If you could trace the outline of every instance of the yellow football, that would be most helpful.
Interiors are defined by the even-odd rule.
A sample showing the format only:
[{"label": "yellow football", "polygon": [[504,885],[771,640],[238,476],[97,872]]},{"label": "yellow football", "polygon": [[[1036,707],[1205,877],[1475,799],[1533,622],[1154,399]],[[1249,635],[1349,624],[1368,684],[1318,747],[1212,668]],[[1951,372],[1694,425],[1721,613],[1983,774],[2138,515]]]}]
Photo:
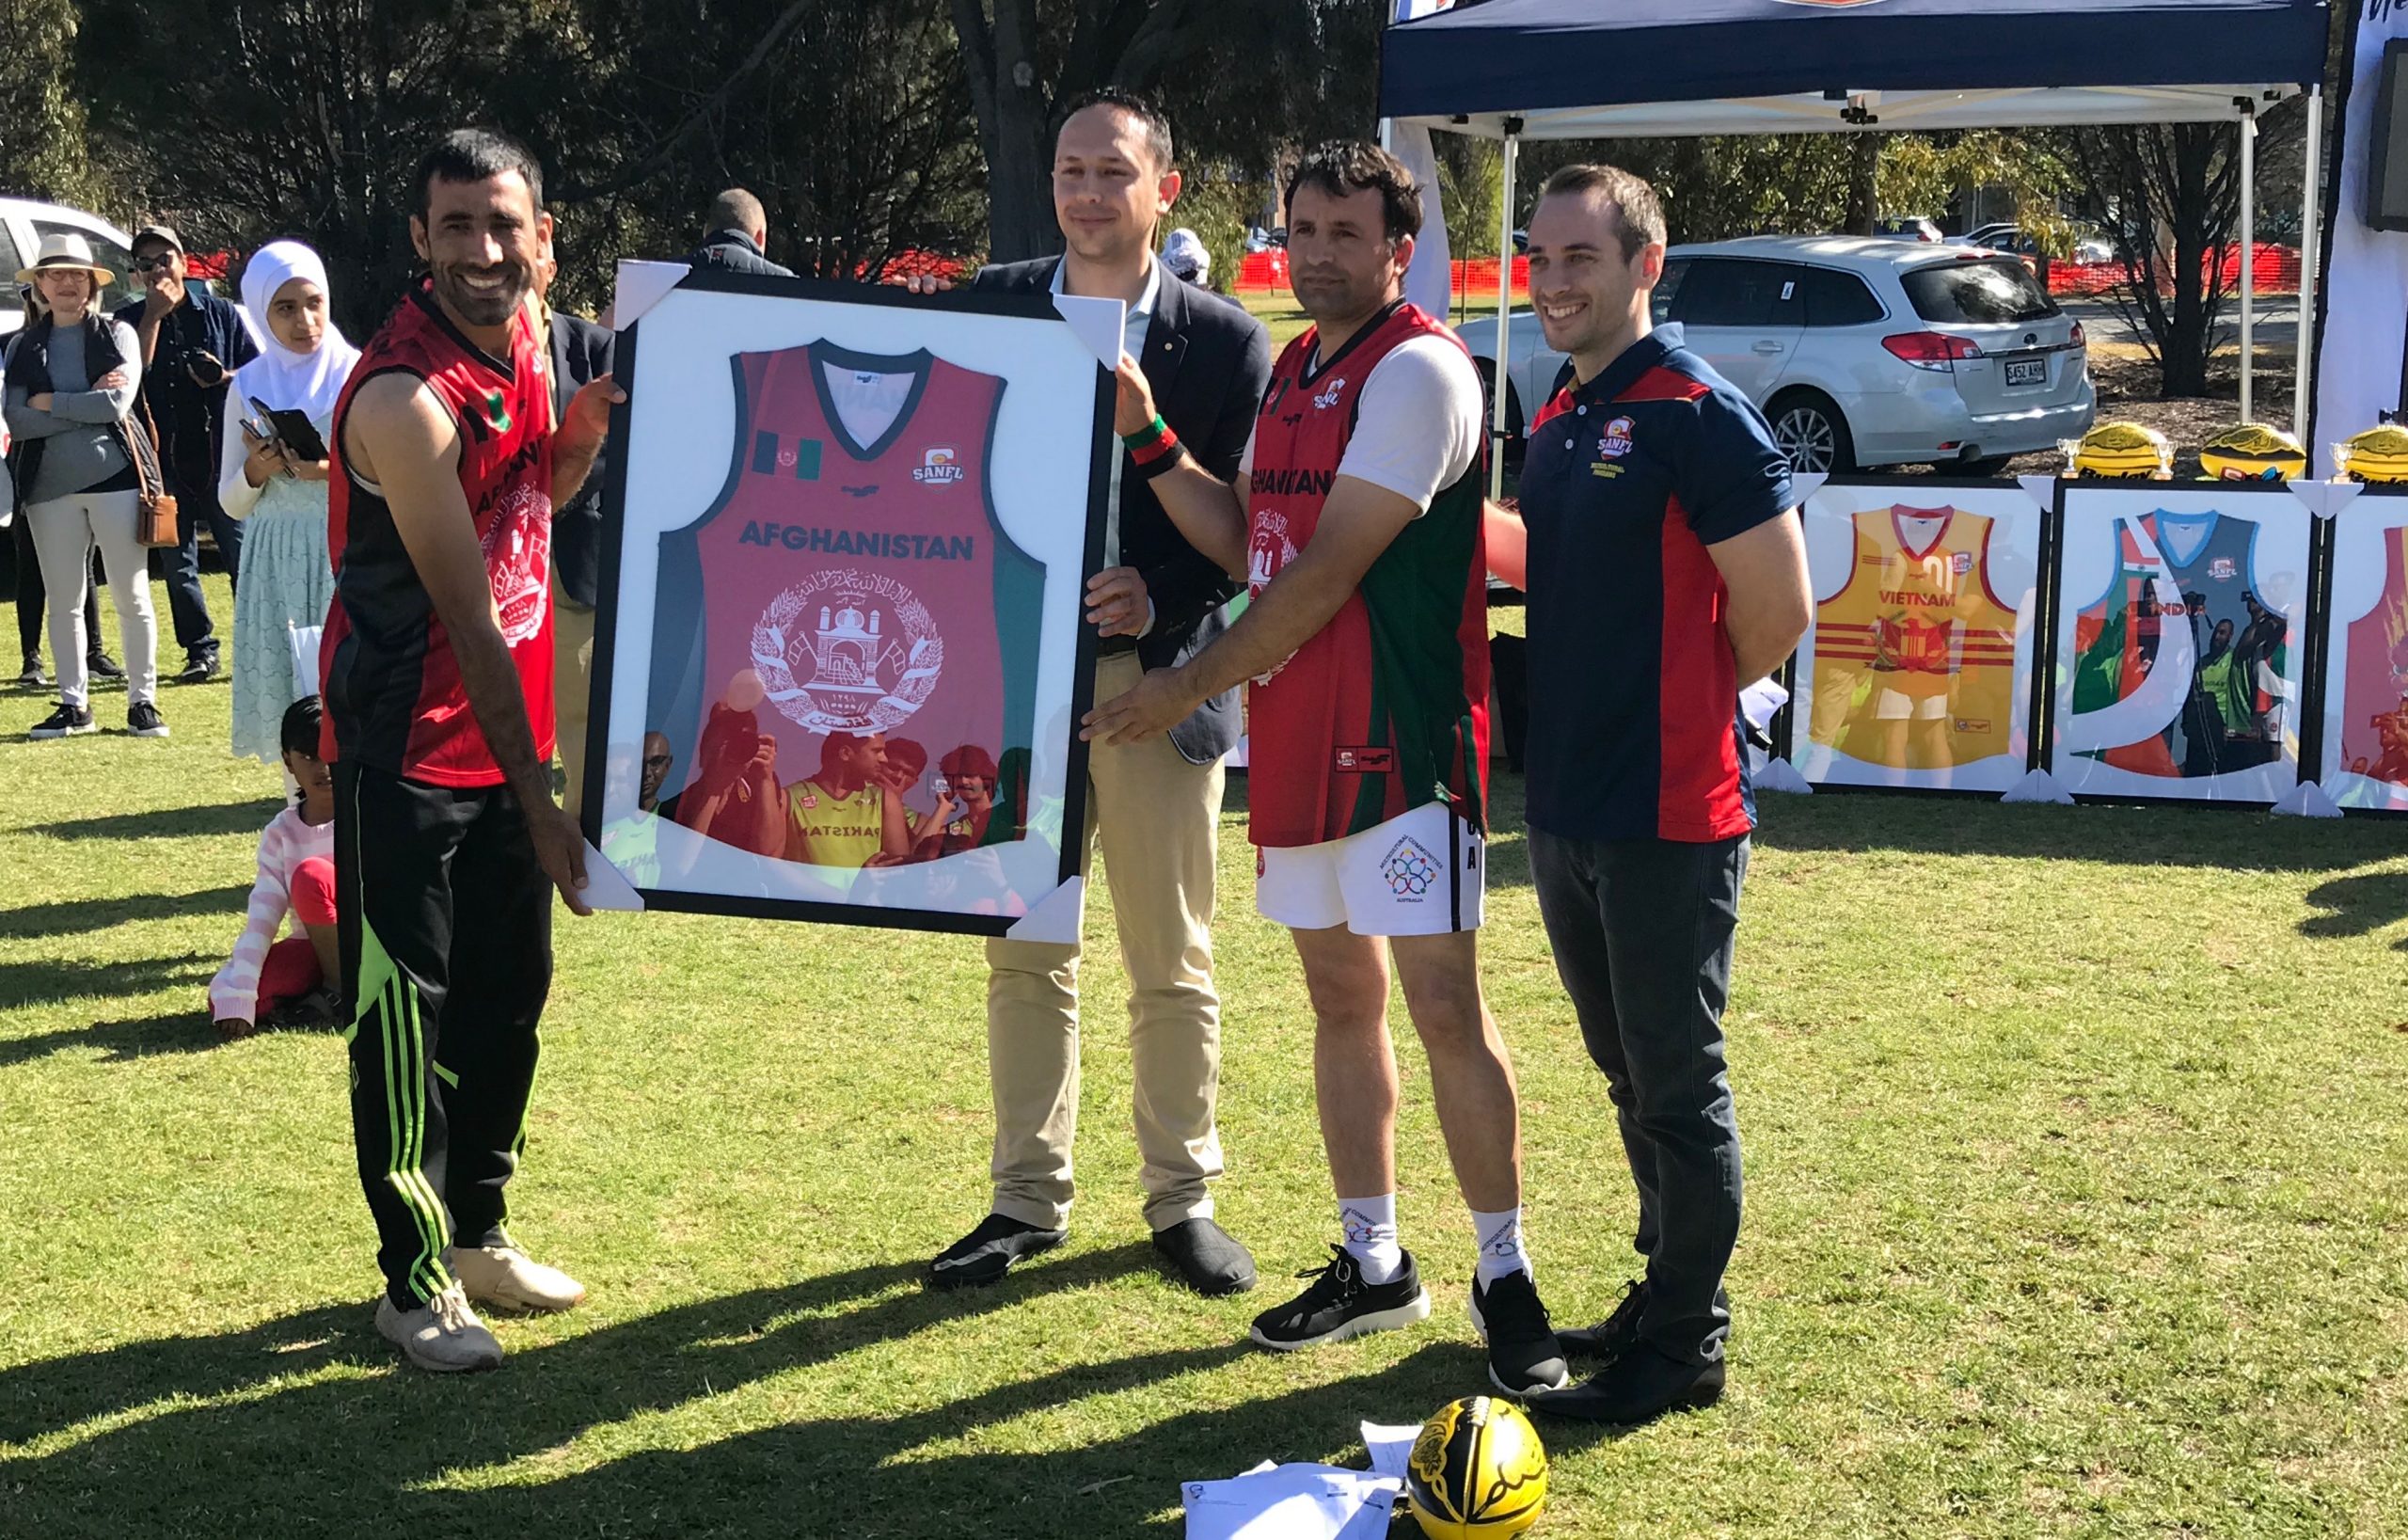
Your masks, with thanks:
[{"label": "yellow football", "polygon": [[2072,454],[2072,473],[2077,476],[2111,479],[2156,479],[2169,474],[2173,456],[2168,439],[2157,430],[2131,421],[2112,421],[2095,426],[2081,438]]},{"label": "yellow football", "polygon": [[2367,483],[2392,484],[2408,483],[2408,428],[2396,424],[2386,424],[2354,435],[2340,447],[2346,452],[2345,476]]},{"label": "yellow football", "polygon": [[2289,433],[2263,424],[2243,422],[2216,436],[2200,448],[2202,468],[2207,480],[2280,482],[2306,477],[2308,456],[2298,439]]},{"label": "yellow football", "polygon": [[1537,1519],[1545,1497],[1547,1460],[1542,1442],[1525,1414],[1510,1402],[1481,1396],[1459,1399],[1441,1408],[1424,1425],[1408,1457],[1406,1485],[1415,1519],[1430,1540],[1495,1540],[1522,1533]]}]

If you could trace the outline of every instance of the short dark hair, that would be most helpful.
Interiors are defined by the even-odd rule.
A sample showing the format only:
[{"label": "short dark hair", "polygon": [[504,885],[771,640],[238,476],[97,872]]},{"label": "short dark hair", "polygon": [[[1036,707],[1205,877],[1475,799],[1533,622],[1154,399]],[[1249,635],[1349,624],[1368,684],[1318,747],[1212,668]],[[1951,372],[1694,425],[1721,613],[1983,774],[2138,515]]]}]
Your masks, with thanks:
[{"label": "short dark hair", "polygon": [[298,698],[289,706],[282,717],[279,740],[281,751],[317,757],[319,751],[323,715],[320,697],[314,693]]},{"label": "short dark hair", "polygon": [[719,194],[712,202],[708,215],[710,231],[736,230],[750,233],[755,230],[766,230],[767,220],[766,210],[758,198],[744,188],[730,188]]},{"label": "short dark hair", "polygon": [[1117,87],[1107,87],[1085,92],[1072,100],[1059,121],[1066,125],[1071,117],[1091,107],[1107,106],[1125,112],[1138,120],[1160,172],[1166,173],[1175,167],[1175,143],[1169,119],[1156,103],[1139,93]]},{"label": "short dark hair", "polygon": [[1543,185],[1540,197],[1600,194],[1616,211],[1619,240],[1625,262],[1635,257],[1644,246],[1667,242],[1667,227],[1659,198],[1648,181],[1620,167],[1597,163],[1577,163],[1559,168]]},{"label": "short dark hair", "polygon": [[538,213],[544,200],[541,165],[526,147],[497,132],[480,128],[461,128],[449,133],[421,157],[415,177],[416,210],[421,217],[431,214],[432,185],[437,181],[472,183],[515,171],[524,177]]},{"label": "short dark hair", "polygon": [[1375,144],[1359,140],[1332,140],[1312,148],[1300,159],[1289,176],[1283,201],[1292,221],[1292,205],[1298,188],[1309,185],[1339,198],[1365,190],[1376,190],[1381,196],[1386,234],[1392,241],[1418,235],[1423,220],[1421,191],[1411,171],[1396,157]]}]

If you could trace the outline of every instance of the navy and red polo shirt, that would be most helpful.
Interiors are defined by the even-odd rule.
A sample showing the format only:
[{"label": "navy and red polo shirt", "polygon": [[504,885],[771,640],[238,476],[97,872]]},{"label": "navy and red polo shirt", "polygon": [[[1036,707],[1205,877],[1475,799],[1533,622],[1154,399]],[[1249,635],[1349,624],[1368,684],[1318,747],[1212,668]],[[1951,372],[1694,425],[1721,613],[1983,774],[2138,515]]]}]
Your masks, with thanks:
[{"label": "navy and red polo shirt", "polygon": [[1683,346],[1680,326],[1667,325],[1640,340],[1592,380],[1565,388],[1538,414],[1528,447],[1519,498],[1529,533],[1528,649],[1531,707],[1526,763],[1528,823],[1563,839],[1714,842],[1751,831],[1754,812],[1741,749],[1735,672],[1723,616],[1728,595],[1707,548],[1787,513],[1794,501],[1788,464],[1763,417],[1740,391]]}]

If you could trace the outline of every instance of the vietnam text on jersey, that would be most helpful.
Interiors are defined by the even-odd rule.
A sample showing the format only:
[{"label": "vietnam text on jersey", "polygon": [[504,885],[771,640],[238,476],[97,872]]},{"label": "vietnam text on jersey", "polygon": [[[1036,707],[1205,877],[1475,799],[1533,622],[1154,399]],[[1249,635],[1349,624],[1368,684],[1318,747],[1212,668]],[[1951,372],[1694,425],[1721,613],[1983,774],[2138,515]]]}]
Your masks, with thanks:
[{"label": "vietnam text on jersey", "polygon": [[926,743],[975,746],[996,760],[1031,744],[1044,567],[1009,540],[994,513],[988,468],[1005,382],[918,353],[895,357],[858,354],[827,342],[734,357],[735,452],[720,499],[697,524],[662,535],[647,728],[666,734],[678,758],[667,785],[683,788],[695,774],[694,747],[712,706],[758,711],[787,771],[818,764],[824,736],[909,730]]},{"label": "vietnam text on jersey", "polygon": [[[1478,457],[1383,549],[1337,614],[1284,664],[1252,685],[1248,706],[1250,838],[1257,846],[1301,847],[1342,839],[1436,800],[1450,803],[1475,829],[1483,827],[1489,674],[1480,463]],[[1331,357],[1317,362],[1317,327],[1291,341],[1277,361],[1256,421],[1248,487],[1250,594],[1258,595],[1311,541],[1354,429],[1364,385],[1384,356],[1411,339],[1435,335],[1461,348],[1451,332],[1414,306],[1399,302],[1368,322]]]},{"label": "vietnam text on jersey", "polygon": [[511,357],[498,359],[472,343],[448,321],[423,279],[368,344],[335,411],[328,534],[337,584],[321,643],[324,757],[350,760],[423,783],[458,788],[500,785],[505,779],[473,714],[452,648],[379,488],[354,475],[346,460],[343,434],[351,405],[365,383],[388,373],[411,374],[443,405],[459,430],[459,476],[485,561],[496,614],[517,673],[538,754],[548,756],[554,748],[549,552],[552,420],[547,383],[532,326],[522,312],[510,324]]},{"label": "vietnam text on jersey", "polygon": [[1793,503],[1788,464],[1756,408],[1685,345],[1676,325],[1643,337],[1589,382],[1567,388],[1544,408],[1532,429],[1520,492],[1529,538],[1528,618],[1531,713],[1526,758],[1529,822],[1562,839],[1719,841],[1750,831],[1753,813],[1740,751],[1735,668],[1723,616],[1728,593],[1706,548],[1784,515]]},{"label": "vietnam text on jersey", "polygon": [[1814,672],[1810,738],[1866,763],[1917,770],[1956,768],[2011,751],[2017,613],[1988,586],[1991,519],[1951,507],[1921,508],[1900,505],[1853,516],[1854,543],[1847,580],[1839,592],[1818,603],[1814,625]]}]

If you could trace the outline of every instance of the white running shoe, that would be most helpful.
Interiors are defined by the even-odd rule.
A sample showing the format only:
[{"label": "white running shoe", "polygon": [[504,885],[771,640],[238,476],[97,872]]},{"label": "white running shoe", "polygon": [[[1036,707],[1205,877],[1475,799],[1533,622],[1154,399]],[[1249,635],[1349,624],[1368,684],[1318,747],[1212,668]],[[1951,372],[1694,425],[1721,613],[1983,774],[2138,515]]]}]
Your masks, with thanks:
[{"label": "white running shoe", "polygon": [[400,1347],[408,1362],[423,1370],[437,1373],[475,1372],[499,1368],[504,1356],[499,1342],[472,1310],[460,1286],[455,1283],[415,1310],[404,1311],[395,1306],[388,1294],[379,1298],[374,1320],[381,1335]]},{"label": "white running shoe", "polygon": [[585,1287],[561,1270],[536,1262],[510,1244],[498,1246],[447,1249],[443,1261],[470,1298],[482,1304],[522,1311],[557,1312],[576,1308],[587,1298]]}]

